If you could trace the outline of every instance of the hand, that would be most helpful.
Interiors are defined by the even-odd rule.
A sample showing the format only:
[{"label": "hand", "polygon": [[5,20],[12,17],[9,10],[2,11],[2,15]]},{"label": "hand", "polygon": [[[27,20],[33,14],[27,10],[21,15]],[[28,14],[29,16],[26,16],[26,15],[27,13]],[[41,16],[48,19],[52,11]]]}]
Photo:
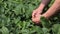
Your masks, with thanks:
[{"label": "hand", "polygon": [[38,9],[37,9],[33,11],[32,15],[33,19],[37,14],[41,14],[42,12],[42,10]]},{"label": "hand", "polygon": [[34,16],[36,17],[32,17],[32,21],[36,24],[39,24],[40,20],[40,16],[42,16],[38,13]]},{"label": "hand", "polygon": [[32,21],[36,23],[37,25],[40,21],[40,18],[42,11],[43,10],[37,9],[33,11],[32,16]]},{"label": "hand", "polygon": [[35,14],[37,15],[33,18],[32,17],[32,21],[36,24],[39,24],[40,20],[40,16],[42,15],[39,14]]}]

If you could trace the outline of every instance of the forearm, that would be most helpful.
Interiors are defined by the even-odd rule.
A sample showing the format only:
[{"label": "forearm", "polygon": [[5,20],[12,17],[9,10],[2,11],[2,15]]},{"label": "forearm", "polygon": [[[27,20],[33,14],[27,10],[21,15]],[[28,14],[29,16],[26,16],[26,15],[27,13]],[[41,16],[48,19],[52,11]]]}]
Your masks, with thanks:
[{"label": "forearm", "polygon": [[58,11],[60,7],[59,2],[56,2],[56,0],[52,6],[51,6],[47,12],[42,15],[45,16],[47,18],[48,18],[57,12],[57,9]]},{"label": "forearm", "polygon": [[43,10],[44,8],[51,0],[42,0],[40,5],[39,5],[38,9]]}]

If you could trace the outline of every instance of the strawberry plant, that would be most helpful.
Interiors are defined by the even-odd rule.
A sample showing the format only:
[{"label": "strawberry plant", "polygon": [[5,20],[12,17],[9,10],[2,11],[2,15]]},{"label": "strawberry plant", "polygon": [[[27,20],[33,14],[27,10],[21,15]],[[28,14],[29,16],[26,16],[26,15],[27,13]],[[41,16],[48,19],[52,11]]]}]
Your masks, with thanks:
[{"label": "strawberry plant", "polygon": [[[50,20],[48,20],[43,17],[41,17],[41,23],[42,25],[41,26],[40,25],[39,26],[34,24],[31,20],[32,11],[38,7],[41,1],[41,0],[0,0],[0,34],[60,34],[60,27],[59,26],[60,26],[59,22],[60,23],[59,18],[60,18],[60,16],[59,16],[60,14],[59,14],[51,18]],[[54,0],[51,1],[51,3],[48,6],[49,8],[52,5]],[[46,11],[48,9],[47,7],[43,10]],[[41,27],[42,26],[42,27]]]}]

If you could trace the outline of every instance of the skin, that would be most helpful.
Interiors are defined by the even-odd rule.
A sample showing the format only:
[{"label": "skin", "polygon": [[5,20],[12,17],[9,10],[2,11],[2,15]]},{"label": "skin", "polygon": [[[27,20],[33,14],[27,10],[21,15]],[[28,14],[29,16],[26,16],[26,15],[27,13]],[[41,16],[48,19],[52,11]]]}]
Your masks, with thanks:
[{"label": "skin", "polygon": [[43,9],[44,9],[44,7],[51,1],[49,0],[42,0],[41,4],[39,6],[36,10],[33,11],[32,16],[32,21],[37,24],[39,24],[40,20],[40,17],[43,16],[48,19],[49,18],[57,12],[57,10],[60,10],[60,0],[55,0],[55,1],[51,7],[43,14],[41,14]]}]

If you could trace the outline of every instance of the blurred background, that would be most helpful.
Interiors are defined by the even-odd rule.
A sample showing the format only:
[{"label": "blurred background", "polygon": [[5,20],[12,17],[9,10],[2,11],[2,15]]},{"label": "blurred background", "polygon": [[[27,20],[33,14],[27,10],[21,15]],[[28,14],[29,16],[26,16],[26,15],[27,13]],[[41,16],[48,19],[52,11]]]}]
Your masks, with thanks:
[{"label": "blurred background", "polygon": [[[46,28],[43,28],[34,24],[31,20],[31,16],[33,11],[34,10],[38,7],[41,2],[41,0],[0,0],[0,34],[51,34],[52,32],[53,31],[50,32],[51,31],[48,32]],[[59,17],[60,14],[59,14],[51,18],[50,19],[52,23],[53,21],[53,24],[58,23],[60,23],[60,18],[59,20],[60,16]],[[49,4],[45,7],[43,11],[45,12],[49,7],[53,4],[54,0],[51,0],[50,4]],[[54,33],[55,32],[53,32],[53,33]]]}]

